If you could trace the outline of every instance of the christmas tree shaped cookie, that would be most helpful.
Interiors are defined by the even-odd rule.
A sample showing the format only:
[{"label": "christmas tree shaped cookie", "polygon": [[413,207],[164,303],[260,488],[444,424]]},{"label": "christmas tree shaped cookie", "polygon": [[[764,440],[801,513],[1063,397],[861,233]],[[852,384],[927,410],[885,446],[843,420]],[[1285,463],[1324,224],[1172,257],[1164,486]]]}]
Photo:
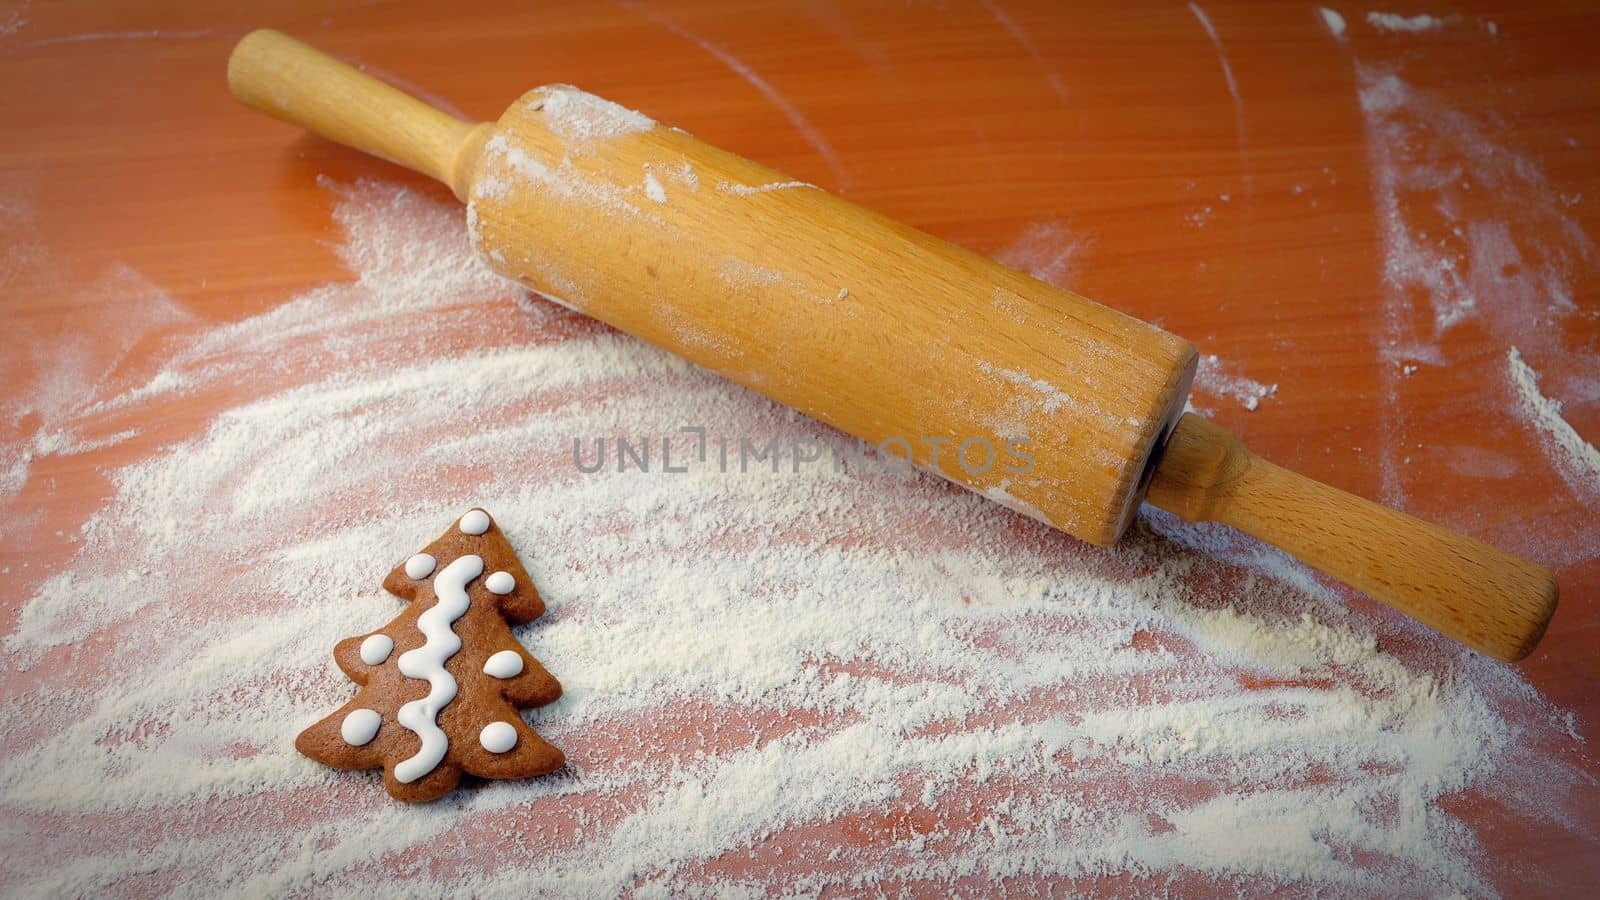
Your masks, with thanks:
[{"label": "christmas tree shaped cookie", "polygon": [[485,511],[475,508],[461,517],[451,529],[386,576],[384,587],[410,605],[381,630],[341,641],[334,649],[335,662],[361,688],[352,701],[298,735],[296,748],[310,758],[345,769],[384,769],[385,787],[394,798],[410,802],[433,801],[454,789],[463,772],[486,778],[519,778],[546,774],[564,765],[563,754],[528,727],[516,710],[546,705],[560,697],[561,685],[519,643],[510,629],[541,616],[545,606],[505,536]]}]

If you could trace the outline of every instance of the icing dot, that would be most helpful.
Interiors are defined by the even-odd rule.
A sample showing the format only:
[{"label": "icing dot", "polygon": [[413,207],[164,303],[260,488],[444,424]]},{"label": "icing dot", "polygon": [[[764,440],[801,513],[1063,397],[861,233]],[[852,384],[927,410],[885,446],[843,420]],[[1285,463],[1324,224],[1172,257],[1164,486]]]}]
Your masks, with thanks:
[{"label": "icing dot", "polygon": [[511,749],[516,745],[518,738],[517,732],[511,724],[501,721],[496,721],[485,726],[480,734],[480,744],[488,751],[494,753],[503,753]]},{"label": "icing dot", "polygon": [[434,557],[425,553],[419,553],[408,559],[405,565],[405,571],[408,577],[415,579],[421,579],[432,573],[437,565]]},{"label": "icing dot", "polygon": [[343,720],[341,726],[341,736],[346,743],[352,746],[362,746],[373,740],[381,726],[381,717],[375,710],[364,708],[359,708],[350,712]]},{"label": "icing dot", "polygon": [[470,535],[480,535],[486,532],[490,523],[488,514],[481,510],[475,509],[470,511],[461,518],[459,525],[461,532]]},{"label": "icing dot", "polygon": [[509,572],[497,571],[488,576],[485,582],[487,589],[496,594],[503,595],[511,593],[515,587],[515,579]]},{"label": "icing dot", "polygon": [[483,669],[484,673],[499,678],[506,679],[514,677],[523,671],[524,666],[523,657],[514,650],[502,650],[492,655],[485,663]]},{"label": "icing dot", "polygon": [[394,645],[393,641],[389,636],[382,634],[374,634],[367,637],[360,646],[359,655],[362,661],[369,665],[377,665],[383,663],[391,653]]}]

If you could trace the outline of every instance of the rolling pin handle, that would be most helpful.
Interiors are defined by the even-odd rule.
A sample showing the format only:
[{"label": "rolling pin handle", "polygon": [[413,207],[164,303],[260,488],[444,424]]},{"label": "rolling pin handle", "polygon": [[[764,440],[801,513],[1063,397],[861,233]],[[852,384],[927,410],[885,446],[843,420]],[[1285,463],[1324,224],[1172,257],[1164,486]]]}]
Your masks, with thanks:
[{"label": "rolling pin handle", "polygon": [[1527,657],[1542,636],[1556,607],[1558,590],[1553,575],[1543,567],[1487,545],[1273,465],[1248,451],[1235,435],[1198,416],[1185,413],[1169,440],[1149,487],[1148,501],[1191,521],[1209,520],[1227,524],[1291,553],[1321,571],[1348,584],[1464,644],[1505,662]]},{"label": "rolling pin handle", "polygon": [[228,62],[228,81],[232,94],[245,105],[284,121],[297,124],[325,138],[380,157],[448,184],[459,198],[465,200],[479,154],[494,126],[465,122],[443,112],[356,69],[277,31],[262,28],[249,34],[237,44]]}]

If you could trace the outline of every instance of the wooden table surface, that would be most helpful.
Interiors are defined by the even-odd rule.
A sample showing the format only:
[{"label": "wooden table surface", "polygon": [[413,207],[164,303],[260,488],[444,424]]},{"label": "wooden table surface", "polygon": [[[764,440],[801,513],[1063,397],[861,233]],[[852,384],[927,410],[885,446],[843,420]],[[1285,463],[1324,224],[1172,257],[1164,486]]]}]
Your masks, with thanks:
[{"label": "wooden table surface", "polygon": [[[1215,385],[1194,400],[1268,459],[1542,561],[1558,572],[1562,603],[1543,645],[1520,669],[1592,741],[1600,737],[1600,698],[1593,689],[1600,636],[1600,474],[1564,457],[1520,407],[1506,355],[1515,346],[1578,435],[1600,440],[1600,205],[1599,13],[1589,3],[1476,3],[1382,8],[1442,19],[1429,31],[1382,30],[1351,7],[1337,36],[1313,4],[1215,1],[1105,4],[734,2],[486,3],[442,18],[425,3],[56,3],[0,1],[0,366],[9,399],[38,389],[37,372],[60,346],[112,364],[124,350],[113,327],[129,291],[99,287],[110,270],[130,270],[206,323],[255,315],[316,284],[349,278],[331,248],[330,196],[316,181],[381,177],[445,198],[441,187],[237,107],[222,78],[231,43],[254,26],[276,26],[465,116],[490,119],[531,85],[571,82],[729,149],[1191,338],[1226,374],[1277,387],[1253,409]],[[76,530],[112,491],[102,472],[203,429],[211,412],[200,407],[146,424],[147,433],[102,455],[38,455],[5,500],[6,630],[34,586],[73,551],[48,535]],[[1504,836],[1505,851],[1533,855],[1559,882],[1597,876],[1593,838]],[[21,447],[42,427],[37,413],[0,421],[0,440]],[[1398,107],[1384,91],[1398,82],[1408,93]]]}]

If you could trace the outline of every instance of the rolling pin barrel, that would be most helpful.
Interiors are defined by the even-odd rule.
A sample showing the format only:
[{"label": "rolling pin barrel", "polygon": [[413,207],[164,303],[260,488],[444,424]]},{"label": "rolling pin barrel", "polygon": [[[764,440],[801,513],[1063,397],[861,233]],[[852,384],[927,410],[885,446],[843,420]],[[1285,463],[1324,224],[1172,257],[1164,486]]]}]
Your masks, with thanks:
[{"label": "rolling pin barrel", "polygon": [[1026,276],[575,88],[557,85],[533,89],[492,124],[464,123],[283,35],[263,30],[241,40],[229,65],[229,85],[241,101],[260,110],[445,181],[466,203],[471,241],[496,272],[1082,539],[1108,545],[1125,531],[1153,478],[1151,500],[1190,519],[1215,518],[1277,545],[1470,646],[1506,660],[1531,651],[1555,607],[1555,583],[1541,567],[1277,468],[1248,454],[1229,433],[1182,411],[1195,368],[1193,345],[1155,327]]},{"label": "rolling pin barrel", "polygon": [[510,107],[484,148],[469,195],[469,226],[474,243],[499,273],[893,453],[1092,542],[1108,545],[1120,535],[1137,507],[1145,463],[1183,407],[1196,356],[1190,343],[727,152],[573,87],[536,88]]}]

